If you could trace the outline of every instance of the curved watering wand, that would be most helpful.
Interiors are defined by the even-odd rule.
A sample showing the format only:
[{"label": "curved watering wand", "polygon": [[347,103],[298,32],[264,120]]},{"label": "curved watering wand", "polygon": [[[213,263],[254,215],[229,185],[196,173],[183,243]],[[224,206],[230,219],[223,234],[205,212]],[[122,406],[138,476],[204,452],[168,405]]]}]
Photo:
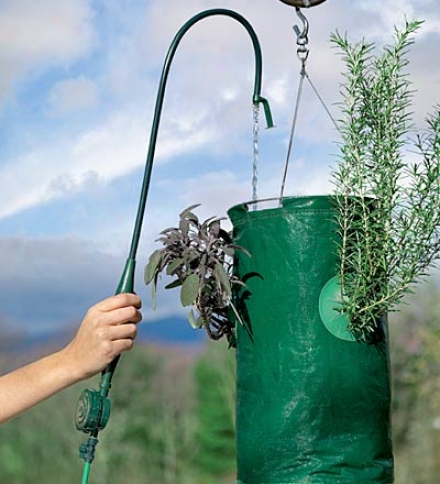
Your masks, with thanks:
[{"label": "curved watering wand", "polygon": [[[273,127],[273,122],[269,104],[267,100],[261,96],[262,72],[262,57],[261,48],[257,37],[250,23],[238,13],[225,9],[212,9],[197,14],[184,24],[178,32],[171,44],[166,57],[158,90],[150,139],[138,209],[129,254],[117,288],[116,294],[133,292],[136,255],[139,243],[155,153],[156,144],[166,85],[170,67],[177,48],[181,40],[186,33],[194,24],[203,19],[215,15],[223,15],[233,18],[243,25],[251,37],[255,53],[255,76],[253,98],[253,105],[263,104],[267,127]],[[79,399],[76,415],[76,428],[90,435],[86,443],[80,445],[80,456],[85,462],[82,484],[87,484],[91,465],[94,457],[99,431],[105,428],[110,416],[110,401],[108,397],[112,379],[120,357],[119,355],[102,372],[98,390],[85,389]]]}]

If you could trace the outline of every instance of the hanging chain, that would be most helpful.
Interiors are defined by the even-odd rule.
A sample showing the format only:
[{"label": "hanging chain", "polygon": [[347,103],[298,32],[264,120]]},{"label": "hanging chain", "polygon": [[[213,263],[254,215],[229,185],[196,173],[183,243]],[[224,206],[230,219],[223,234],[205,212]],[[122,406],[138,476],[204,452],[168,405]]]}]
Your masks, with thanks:
[{"label": "hanging chain", "polygon": [[253,165],[252,188],[252,192],[253,210],[257,210],[257,196],[258,174],[259,150],[259,108],[260,110],[259,104],[254,104],[253,107]]}]

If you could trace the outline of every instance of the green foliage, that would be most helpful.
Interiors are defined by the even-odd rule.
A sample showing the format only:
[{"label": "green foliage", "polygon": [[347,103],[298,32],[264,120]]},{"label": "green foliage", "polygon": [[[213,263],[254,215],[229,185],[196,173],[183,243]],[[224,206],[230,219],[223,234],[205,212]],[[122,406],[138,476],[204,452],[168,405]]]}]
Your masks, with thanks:
[{"label": "green foliage", "polygon": [[[219,484],[223,477],[217,468],[212,472],[205,467],[202,471],[196,461],[198,453],[205,452],[205,447],[197,439],[198,416],[196,412],[196,385],[194,371],[199,355],[193,350],[139,345],[123,358],[123,362],[116,372],[111,393],[112,407],[111,417],[107,428],[100,433],[99,442],[90,477],[90,484],[126,483],[135,484]],[[40,481],[46,484],[80,483],[83,463],[78,456],[78,445],[88,437],[75,429],[74,420],[75,409],[79,393],[85,386],[96,387],[98,379],[85,384],[81,383],[57,395],[18,418],[0,427],[0,483],[11,484],[33,484]],[[203,357],[215,362],[218,380],[209,384],[222,390],[223,397],[217,400],[218,406],[223,407],[231,422],[234,405],[234,375],[231,371],[232,353],[223,350],[218,354],[219,348],[210,348],[203,352]],[[234,434],[229,432],[230,446],[234,446]],[[233,482],[231,475],[227,482]],[[226,437],[222,441],[226,447]]]},{"label": "green foliage", "polygon": [[130,353],[115,375],[114,386],[115,391],[111,394],[113,409],[108,427],[103,431],[94,473],[107,476],[109,482],[151,483],[156,482],[167,484],[192,482],[192,471],[189,465],[193,457],[195,447],[192,415],[193,399],[189,367],[192,357],[188,357],[185,353],[170,349],[159,352],[147,347],[140,347]]},{"label": "green foliage", "polygon": [[[81,464],[76,461],[80,437],[75,430],[73,423],[74,403],[80,390],[79,387],[74,387],[58,395],[51,400],[42,404],[21,417],[3,425],[0,429],[0,482],[11,484],[31,484],[37,482],[54,483],[59,482],[62,475],[65,482],[76,482],[80,480],[81,470]],[[70,415],[66,410],[72,401]]]},{"label": "green foliage", "polygon": [[198,318],[194,314],[194,310],[190,310],[188,317],[190,324],[195,328],[205,328],[210,338],[216,340],[226,337],[231,346],[235,345],[234,325],[230,317],[230,310],[234,312],[240,322],[240,318],[232,300],[232,289],[234,285],[245,285],[242,281],[233,274],[232,269],[233,256],[237,249],[246,252],[243,248],[233,244],[230,234],[222,229],[220,223],[222,219],[213,217],[201,222],[192,210],[200,205],[194,205],[181,212],[178,228],[169,228],[161,232],[162,236],[158,240],[163,243],[163,248],[152,253],[145,269],[145,284],[152,283],[153,298],[155,302],[157,284],[159,275],[165,270],[167,275],[176,277],[166,288],[180,287],[180,300],[183,307],[194,306],[198,313]]},{"label": "green foliage", "polygon": [[399,315],[394,315],[390,322],[391,336],[391,358],[393,370],[393,393],[394,397],[393,426],[396,460],[396,483],[436,484],[440,473],[440,463],[438,456],[440,441],[440,313],[438,287],[429,287],[425,284],[419,287],[416,297],[412,297]]},{"label": "green foliage", "polygon": [[236,463],[235,428],[235,355],[216,345],[211,345],[206,353],[195,364],[196,402],[195,412],[196,418],[196,438],[198,451],[195,457],[195,463],[202,472],[206,474],[223,475],[234,471]]},{"label": "green foliage", "polygon": [[342,292],[341,310],[349,316],[351,331],[361,339],[369,340],[374,333],[381,315],[394,309],[404,295],[411,291],[411,285],[425,275],[430,265],[438,260],[440,245],[440,108],[427,118],[427,131],[411,142],[420,157],[412,163],[405,162],[404,153],[412,128],[410,110],[413,98],[407,72],[409,47],[413,44],[413,34],[419,29],[421,22],[408,22],[402,31],[396,30],[394,43],[375,56],[375,46],[364,41],[353,44],[337,33],[332,36],[332,41],[341,50],[346,69],[342,93],[343,100],[340,127],[342,138],[340,162],[334,176],[336,200],[339,211],[338,219],[341,238],[339,249],[340,261],[340,280]]},{"label": "green foliage", "polygon": [[[225,350],[223,342],[209,344],[201,354],[173,348],[158,348],[140,345],[124,357],[115,377],[111,393],[112,413],[108,427],[102,432],[90,478],[90,484],[126,483],[135,484],[231,484],[234,480],[234,453],[235,365],[234,354]],[[393,433],[396,459],[396,484],[437,484],[440,473],[438,454],[440,442],[440,321],[439,290],[421,285],[417,297],[412,298],[401,312],[393,315],[390,321],[394,411]],[[45,484],[80,483],[83,462],[78,458],[78,445],[86,437],[75,430],[74,415],[78,394],[87,385],[80,384],[59,394],[20,417],[0,427],[0,482],[10,484],[33,484],[40,481]],[[17,366],[9,353],[0,363],[4,369]],[[222,443],[216,463],[215,457],[216,433]],[[95,388],[97,380],[88,383]],[[225,475],[220,474],[222,465]]]}]

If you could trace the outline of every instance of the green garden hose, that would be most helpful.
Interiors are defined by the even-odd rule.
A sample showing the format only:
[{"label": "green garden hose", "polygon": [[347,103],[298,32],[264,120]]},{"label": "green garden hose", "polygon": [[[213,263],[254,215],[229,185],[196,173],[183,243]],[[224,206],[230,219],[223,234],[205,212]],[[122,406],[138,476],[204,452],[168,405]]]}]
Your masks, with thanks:
[{"label": "green garden hose", "polygon": [[87,484],[91,466],[91,464],[90,462],[86,462],[83,469],[83,474],[81,484]]}]

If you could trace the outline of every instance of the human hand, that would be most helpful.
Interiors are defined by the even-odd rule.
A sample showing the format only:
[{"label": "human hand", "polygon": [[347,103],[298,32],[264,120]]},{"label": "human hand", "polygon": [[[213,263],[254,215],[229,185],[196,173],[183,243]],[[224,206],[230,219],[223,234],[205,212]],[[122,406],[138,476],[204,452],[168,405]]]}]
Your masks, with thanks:
[{"label": "human hand", "polygon": [[62,351],[69,370],[75,374],[78,381],[89,377],[101,371],[116,357],[121,353],[131,349],[137,333],[137,324],[143,319],[140,312],[141,300],[137,295],[125,293],[117,295],[104,300],[93,306],[89,309],[79,328],[75,337]]}]

